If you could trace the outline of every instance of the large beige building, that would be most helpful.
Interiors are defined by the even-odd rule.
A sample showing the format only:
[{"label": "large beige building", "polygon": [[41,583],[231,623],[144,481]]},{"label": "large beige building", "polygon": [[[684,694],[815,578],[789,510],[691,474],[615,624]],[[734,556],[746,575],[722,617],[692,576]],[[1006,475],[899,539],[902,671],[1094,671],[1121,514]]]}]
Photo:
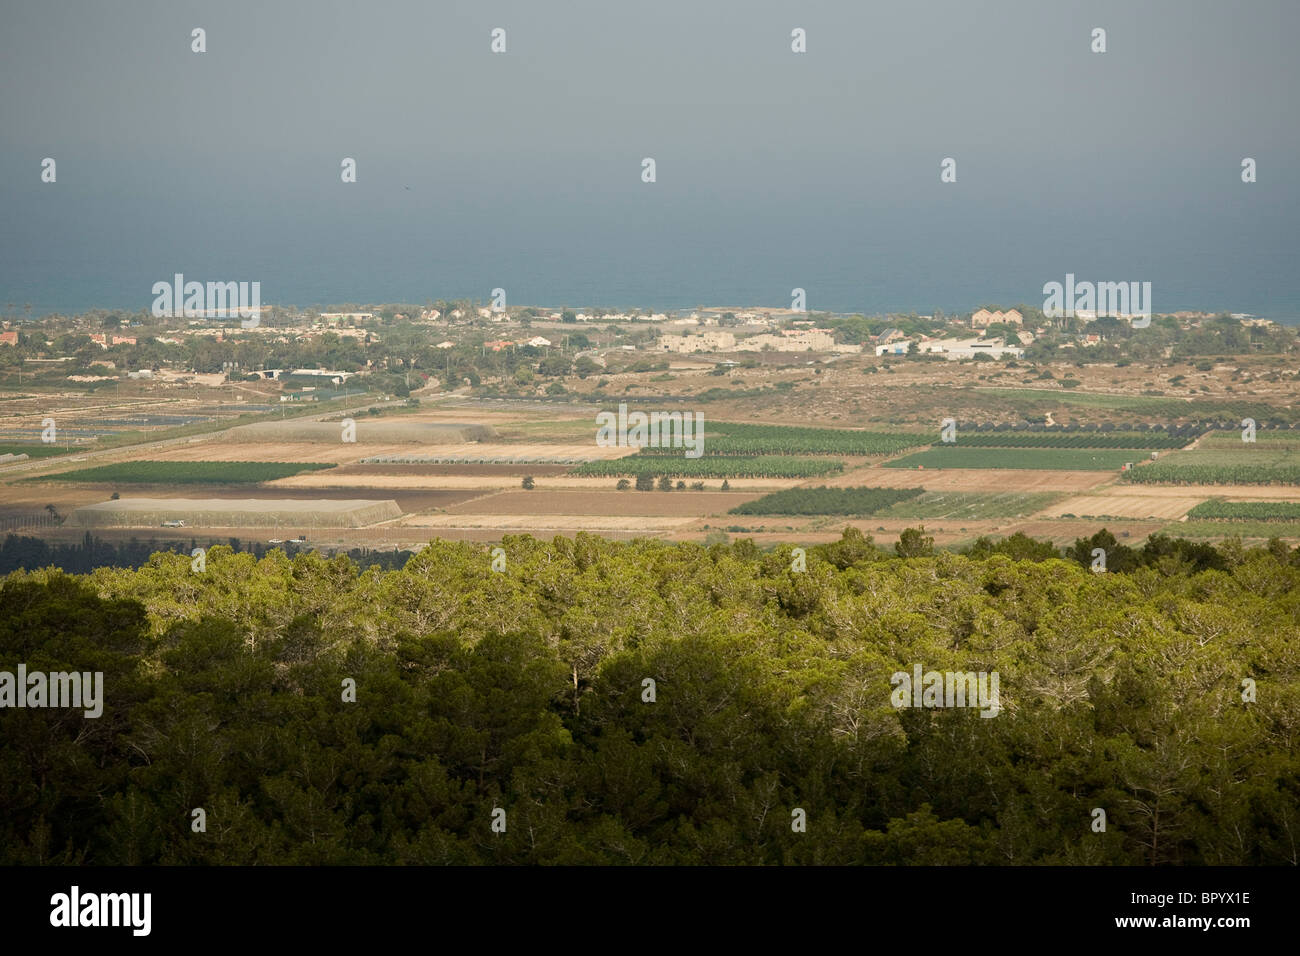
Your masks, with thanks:
[{"label": "large beige building", "polygon": [[1023,317],[1017,310],[1011,309],[1004,312],[981,309],[973,313],[971,320],[971,328],[985,328],[994,324],[1009,324],[1019,326],[1023,324]]},{"label": "large beige building", "polygon": [[736,342],[734,334],[726,331],[708,331],[700,334],[684,335],[665,335],[658,337],[656,350],[682,353],[721,351],[727,351],[735,348]]},{"label": "large beige building", "polygon": [[768,349],[776,351],[831,351],[836,350],[834,338],[830,331],[825,329],[801,329],[799,330],[786,330],[773,334],[759,334],[743,340],[737,347],[737,351],[760,351]]}]

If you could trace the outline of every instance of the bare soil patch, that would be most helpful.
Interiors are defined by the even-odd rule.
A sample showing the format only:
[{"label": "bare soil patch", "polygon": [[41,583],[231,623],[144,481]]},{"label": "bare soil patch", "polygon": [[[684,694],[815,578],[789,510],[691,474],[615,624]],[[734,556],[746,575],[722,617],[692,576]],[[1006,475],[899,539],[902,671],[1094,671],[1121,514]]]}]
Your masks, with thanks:
[{"label": "bare soil patch", "polygon": [[590,532],[617,531],[645,534],[670,530],[695,522],[695,517],[570,515],[469,514],[410,515],[400,525],[407,528],[449,529],[490,529],[508,533],[514,532],[559,531],[586,531]]},{"label": "bare soil patch", "polygon": [[584,491],[554,491],[544,492],[535,490],[499,493],[447,509],[453,513],[488,513],[504,515],[637,516],[706,516],[724,514],[731,508],[758,497],[755,493],[716,493],[691,491],[653,492],[623,491],[590,492]]},{"label": "bare soil patch", "polygon": [[873,466],[853,469],[824,481],[806,482],[810,485],[825,484],[832,487],[862,486],[900,488],[923,487],[929,490],[1027,492],[1080,491],[1090,489],[1114,480],[1111,474],[1092,471],[1049,471],[977,469],[948,469],[902,470]]},{"label": "bare soil patch", "polygon": [[1103,515],[1140,519],[1153,518],[1172,520],[1179,518],[1196,505],[1205,500],[1205,496],[1143,496],[1118,494],[1088,495],[1070,498],[1044,509],[1040,514],[1041,517],[1059,517],[1063,515],[1083,516],[1088,515],[1098,516]]}]

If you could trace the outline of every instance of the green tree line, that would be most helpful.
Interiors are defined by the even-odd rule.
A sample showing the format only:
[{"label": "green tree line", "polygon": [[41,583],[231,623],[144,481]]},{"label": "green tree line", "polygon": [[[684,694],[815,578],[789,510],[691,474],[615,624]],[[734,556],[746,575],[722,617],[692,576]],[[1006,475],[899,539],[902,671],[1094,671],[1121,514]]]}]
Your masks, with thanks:
[{"label": "green tree line", "polygon": [[[15,572],[0,584],[0,669],[102,671],[106,677],[102,718],[56,708],[0,710],[0,861],[9,864],[1058,864],[1297,865],[1300,842],[1300,659],[1300,569],[1287,548],[1223,548],[1202,569],[1167,543],[1125,573],[1096,573],[1069,559],[1018,560],[1007,553],[889,555],[852,529],[830,545],[762,552],[751,541],[713,545],[506,536],[497,555],[475,543],[434,541],[399,570],[363,569],[347,558],[271,552],[261,558],[214,546],[200,574],[186,555],[158,553],[139,569]],[[1001,713],[989,720],[973,709],[893,707],[891,674],[923,669],[1000,673]]]}]

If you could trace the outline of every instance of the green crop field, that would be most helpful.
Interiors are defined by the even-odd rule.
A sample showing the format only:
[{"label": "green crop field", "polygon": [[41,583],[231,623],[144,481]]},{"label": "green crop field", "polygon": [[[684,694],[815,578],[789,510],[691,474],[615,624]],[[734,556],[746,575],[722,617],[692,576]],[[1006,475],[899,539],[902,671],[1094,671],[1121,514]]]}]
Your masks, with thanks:
[{"label": "green crop field", "polygon": [[1200,503],[1188,512],[1189,519],[1200,519],[1232,521],[1300,521],[1300,502],[1266,501],[1229,502],[1216,499]]},{"label": "green crop field", "polygon": [[1292,485],[1300,484],[1300,449],[1285,443],[1241,443],[1235,446],[1223,447],[1200,447],[1191,451],[1179,452],[1124,474],[1123,479],[1137,483],[1207,484],[1269,484]]},{"label": "green crop field", "polygon": [[[927,444],[932,440],[929,436],[913,433],[860,431],[845,429],[811,428],[720,422],[710,422],[705,425],[703,452],[705,456],[790,455],[815,455],[819,454],[861,456],[886,455]],[[646,455],[681,456],[682,450],[678,448],[647,449],[641,452]]]},{"label": "green crop field", "polygon": [[887,462],[883,467],[898,468],[914,468],[919,465],[930,468],[1065,470],[1118,471],[1124,462],[1140,459],[1142,454],[1127,450],[1011,448],[965,448],[958,445],[946,445],[938,444],[927,450]]},{"label": "green crop field", "polygon": [[823,486],[815,488],[799,488],[782,490],[732,508],[729,514],[748,515],[873,515],[893,504],[922,495],[922,489],[894,489],[865,487],[833,488]]},{"label": "green crop field", "polygon": [[265,482],[298,474],[335,467],[330,463],[233,462],[225,461],[133,461],[87,468],[27,479],[26,481],[46,481],[50,480],[107,483],[188,484],[240,484]]},{"label": "green crop field", "polygon": [[688,460],[679,449],[676,456],[638,454],[616,459],[587,462],[572,470],[569,474],[584,476],[637,476],[643,474],[681,478],[811,478],[843,471],[843,462],[837,460],[783,456],[704,457]]},{"label": "green crop field", "polygon": [[1172,396],[1121,395],[1038,388],[1015,388],[976,386],[973,391],[1016,401],[1024,409],[1059,407],[1063,405],[1136,414],[1147,420],[1166,422],[1191,418],[1198,420],[1223,421],[1252,417],[1258,420],[1296,421],[1298,416],[1293,409],[1234,401],[1228,402],[1196,398],[1185,399]]},{"label": "green crop field", "polygon": [[1063,495],[1056,493],[992,493],[929,491],[919,497],[896,504],[880,512],[880,517],[911,519],[968,519],[973,520],[1030,516],[1061,499]]},{"label": "green crop field", "polygon": [[[1260,430],[1256,432],[1256,440],[1253,444],[1257,446],[1264,446],[1270,449],[1281,450],[1288,448],[1300,448],[1300,432],[1289,430]],[[1217,430],[1208,433],[1201,439],[1200,447],[1210,449],[1234,450],[1249,446],[1253,443],[1243,441],[1241,430],[1228,431]]]},{"label": "green crop field", "polygon": [[1217,539],[1236,536],[1246,539],[1267,539],[1275,537],[1290,539],[1300,539],[1300,522],[1248,521],[1190,521],[1174,523],[1162,528],[1162,533],[1182,538],[1208,538]]},{"label": "green crop field", "polygon": [[37,459],[72,453],[85,450],[74,447],[70,448],[64,445],[39,443],[0,443],[0,455],[7,454],[12,454],[16,455],[25,454],[31,459]]},{"label": "green crop field", "polygon": [[1184,448],[1192,439],[1169,435],[1161,431],[1141,432],[1104,432],[1100,431],[1058,432],[959,432],[955,443],[957,447],[1048,448],[1075,449],[1111,449],[1156,450]]}]

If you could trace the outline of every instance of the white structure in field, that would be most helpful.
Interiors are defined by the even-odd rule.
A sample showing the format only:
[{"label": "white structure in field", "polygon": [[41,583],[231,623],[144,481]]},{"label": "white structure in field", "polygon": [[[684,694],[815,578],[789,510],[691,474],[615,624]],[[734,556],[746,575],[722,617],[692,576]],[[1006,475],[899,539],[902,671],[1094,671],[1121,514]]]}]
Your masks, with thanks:
[{"label": "white structure in field", "polygon": [[980,339],[930,339],[918,342],[918,351],[922,354],[941,354],[949,360],[968,359],[981,355],[989,356],[996,359],[1005,358],[1023,358],[1025,349],[1015,346],[1009,346],[999,339],[984,340]]},{"label": "white structure in field", "polygon": [[900,356],[908,354],[909,350],[913,343],[911,339],[896,339],[884,344],[875,345],[875,355],[880,356],[889,355]]}]

